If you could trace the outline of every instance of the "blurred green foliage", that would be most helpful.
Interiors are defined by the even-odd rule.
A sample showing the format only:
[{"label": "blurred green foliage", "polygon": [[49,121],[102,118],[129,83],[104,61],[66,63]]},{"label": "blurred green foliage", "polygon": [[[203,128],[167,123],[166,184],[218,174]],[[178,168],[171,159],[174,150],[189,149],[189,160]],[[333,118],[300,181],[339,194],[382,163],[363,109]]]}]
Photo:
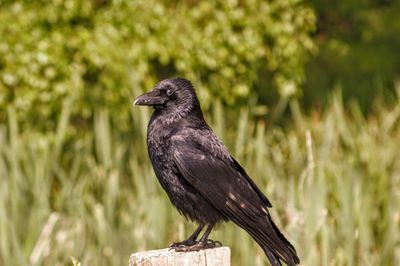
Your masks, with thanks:
[{"label": "blurred green foliage", "polygon": [[317,15],[317,30],[314,38],[319,50],[318,55],[311,60],[307,67],[307,79],[304,89],[306,104],[326,103],[330,94],[329,92],[340,84],[344,97],[347,101],[356,99],[365,111],[371,108],[374,97],[381,96],[389,100],[395,99],[393,89],[400,80],[400,55],[399,51],[400,43],[400,1],[386,0],[360,0],[352,1],[340,0],[336,1],[328,0],[309,0],[308,2],[314,7]]},{"label": "blurred green foliage", "polygon": [[[50,129],[54,126],[52,120],[60,112],[64,98],[71,97],[77,100],[72,111],[75,122],[82,127],[82,122],[92,119],[93,109],[99,106],[108,106],[117,125],[125,124],[128,119],[133,86],[148,90],[161,78],[180,75],[190,79],[197,85],[199,95],[206,106],[214,96],[220,98],[227,103],[233,103],[238,99],[245,99],[254,92],[253,87],[260,75],[268,75],[275,86],[264,86],[265,91],[275,89],[285,96],[295,95],[304,79],[303,66],[309,52],[315,48],[309,34],[314,28],[315,20],[313,10],[297,0],[269,1],[254,0],[238,1],[184,1],[180,2],[155,0],[113,1],[2,1],[0,8],[0,94],[0,108],[4,109],[9,103],[13,104],[23,120],[34,126]],[[1,121],[6,119],[2,114]]]}]

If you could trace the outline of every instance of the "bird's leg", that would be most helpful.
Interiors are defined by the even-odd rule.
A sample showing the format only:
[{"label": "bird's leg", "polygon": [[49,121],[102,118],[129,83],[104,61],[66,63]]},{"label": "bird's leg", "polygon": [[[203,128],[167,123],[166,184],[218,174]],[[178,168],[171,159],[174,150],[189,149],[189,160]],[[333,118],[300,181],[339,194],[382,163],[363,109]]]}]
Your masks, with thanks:
[{"label": "bird's leg", "polygon": [[222,246],[221,242],[208,239],[208,237],[212,230],[215,224],[209,224],[205,232],[201,238],[199,242],[203,242],[205,246],[204,248],[213,248],[217,247]]},{"label": "bird's leg", "polygon": [[196,240],[198,236],[204,227],[204,225],[199,225],[199,226],[189,238],[181,242],[175,242],[170,245],[170,248],[174,249],[174,248],[178,247],[182,247],[191,246],[195,244],[196,244]]},{"label": "bird's leg", "polygon": [[205,232],[199,241],[194,244],[190,246],[184,246],[175,248],[175,251],[179,252],[183,252],[198,251],[204,249],[213,248],[218,246],[222,246],[222,244],[218,241],[214,241],[210,239],[208,239],[208,237],[212,230],[215,224],[209,224]]}]

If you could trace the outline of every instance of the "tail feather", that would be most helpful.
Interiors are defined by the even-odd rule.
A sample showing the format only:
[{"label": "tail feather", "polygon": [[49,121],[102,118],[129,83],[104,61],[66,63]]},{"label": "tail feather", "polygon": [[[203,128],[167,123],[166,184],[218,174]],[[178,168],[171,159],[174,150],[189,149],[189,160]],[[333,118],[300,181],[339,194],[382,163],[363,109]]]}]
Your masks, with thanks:
[{"label": "tail feather", "polygon": [[280,231],[276,225],[273,221],[269,215],[268,218],[271,224],[274,229],[275,232],[279,237],[286,245],[291,251],[296,259],[295,260],[295,261],[298,265],[300,262],[300,261],[297,255],[296,251],[294,247],[285,237]]},{"label": "tail feather", "polygon": [[255,241],[260,245],[273,266],[281,266],[281,261],[285,263],[289,266],[294,266],[300,263],[298,256],[294,247],[284,236],[279,230],[272,220],[269,214],[261,213],[253,206],[243,199],[238,199],[245,203],[248,208],[244,208],[233,204],[228,208],[224,210],[226,215],[234,222],[250,234]]},{"label": "tail feather", "polygon": [[265,249],[264,250],[264,251],[268,258],[272,266],[282,266],[282,265],[278,257],[277,257],[271,252]]},{"label": "tail feather", "polygon": [[254,240],[261,246],[272,266],[282,266],[281,261],[285,263],[289,266],[294,266],[300,263],[300,261],[298,257],[295,249],[291,243],[287,240],[274,223],[268,214],[267,219],[264,217],[262,218],[263,222],[259,221],[257,223],[251,222],[246,222],[240,221],[238,224],[251,235]]},{"label": "tail feather", "polygon": [[[257,241],[256,237],[252,234],[252,236],[258,243],[262,248],[273,266],[277,265],[281,265],[280,260],[284,262],[290,266],[294,266],[300,263],[300,261],[298,257],[295,249],[293,246],[284,236],[279,230],[268,214],[267,219],[263,224],[265,225],[261,227],[258,226],[255,233],[259,235],[258,238],[262,241]],[[274,245],[271,245],[271,239],[274,243]],[[261,238],[259,236],[263,236]]]}]

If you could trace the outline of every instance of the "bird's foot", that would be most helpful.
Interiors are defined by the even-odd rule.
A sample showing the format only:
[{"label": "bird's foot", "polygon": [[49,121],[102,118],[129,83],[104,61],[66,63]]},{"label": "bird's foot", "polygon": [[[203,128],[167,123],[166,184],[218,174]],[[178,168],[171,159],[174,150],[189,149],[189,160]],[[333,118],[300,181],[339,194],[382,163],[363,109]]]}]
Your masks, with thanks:
[{"label": "bird's foot", "polygon": [[181,242],[175,242],[170,245],[170,250],[173,249],[180,247],[186,247],[194,245],[197,243],[195,240],[191,239],[186,239],[188,240],[185,240]]},{"label": "bird's foot", "polygon": [[192,245],[188,246],[184,246],[172,247],[176,252],[184,252],[199,251],[203,249],[206,249],[218,247],[222,246],[221,242],[212,240],[210,239],[208,239],[204,241],[200,241],[196,242]]}]

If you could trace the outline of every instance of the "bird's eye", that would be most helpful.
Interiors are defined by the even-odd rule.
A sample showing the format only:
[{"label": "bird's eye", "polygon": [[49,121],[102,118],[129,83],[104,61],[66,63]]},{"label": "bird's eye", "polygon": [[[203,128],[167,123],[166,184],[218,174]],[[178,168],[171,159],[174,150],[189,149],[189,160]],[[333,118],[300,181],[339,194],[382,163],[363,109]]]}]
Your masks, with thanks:
[{"label": "bird's eye", "polygon": [[166,92],[167,96],[170,96],[174,93],[173,90],[169,89],[167,89]]}]

